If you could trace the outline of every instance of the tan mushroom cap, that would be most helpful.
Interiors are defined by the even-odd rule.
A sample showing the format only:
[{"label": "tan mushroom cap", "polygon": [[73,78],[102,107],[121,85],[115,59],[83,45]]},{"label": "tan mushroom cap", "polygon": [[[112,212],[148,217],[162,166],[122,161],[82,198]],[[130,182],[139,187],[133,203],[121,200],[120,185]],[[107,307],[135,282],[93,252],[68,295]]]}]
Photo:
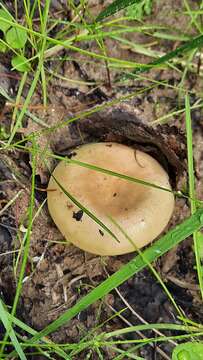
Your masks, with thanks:
[{"label": "tan mushroom cap", "polygon": [[[86,214],[81,211],[67,196],[52,177],[49,182],[48,205],[50,213],[55,223],[66,239],[78,247],[88,252],[100,255],[117,255],[136,251],[132,245],[111,221],[108,216],[113,217],[133,241],[136,247],[140,248],[148,244],[162,232],[168,223],[174,208],[174,198],[173,193],[135,183],[74,164],[66,163],[62,160],[54,170],[53,175],[62,186],[84,206],[103,222],[119,239],[119,243],[108,233]],[[77,149],[74,159],[133,177],[138,178],[171,190],[168,175],[158,162],[148,154],[118,143],[95,143],[81,146]]]}]

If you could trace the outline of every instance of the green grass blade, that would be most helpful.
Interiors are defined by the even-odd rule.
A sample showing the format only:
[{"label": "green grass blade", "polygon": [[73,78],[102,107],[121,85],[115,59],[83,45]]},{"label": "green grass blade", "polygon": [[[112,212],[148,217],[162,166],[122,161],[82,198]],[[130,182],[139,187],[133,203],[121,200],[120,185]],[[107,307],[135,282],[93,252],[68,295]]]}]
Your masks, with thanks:
[{"label": "green grass blade", "polygon": [[[26,115],[32,119],[33,121],[34,122],[40,125],[45,128],[49,128],[49,125],[43,121],[43,120],[39,118],[28,110],[26,110],[25,115]],[[11,97],[8,94],[0,85],[0,94],[4,97],[10,102],[11,102],[14,107],[15,107],[17,101],[17,97],[15,100]]]},{"label": "green grass blade", "polygon": [[7,333],[10,338],[12,342],[12,344],[15,348],[17,353],[18,353],[20,359],[22,360],[26,360],[26,357],[22,349],[21,345],[20,345],[13,329],[6,310],[5,309],[1,300],[0,298],[0,317],[2,322],[4,326],[7,331]]},{"label": "green grass blade", "polygon": [[[9,313],[7,313],[7,314],[9,321],[13,323],[18,327],[22,329],[28,333],[28,334],[33,335],[33,336],[37,334],[37,331],[32,328],[22,321],[17,318],[13,316]],[[58,345],[54,343],[49,339],[43,338],[44,343],[43,346],[45,349],[52,349],[54,348],[55,353],[64,359],[69,360],[69,358],[66,352],[61,349]],[[40,348],[41,344],[40,345],[36,343],[32,345]],[[9,354],[8,356],[9,358],[15,354]],[[24,347],[24,343],[22,343],[21,346]],[[7,344],[7,342],[4,342],[4,344]],[[26,342],[26,346],[27,348],[27,344]]]},{"label": "green grass blade", "polygon": [[133,4],[138,4],[143,0],[116,0],[106,8],[97,16],[96,21],[100,21],[109,16],[113,15],[119,11]]},{"label": "green grass blade", "polygon": [[[179,191],[174,191],[168,188],[163,187],[147,181],[137,178],[133,177],[120,173],[114,172],[114,171],[99,167],[95,165],[86,163],[81,161],[62,157],[62,156],[57,155],[50,153],[47,154],[47,155],[54,158],[65,162],[70,164],[74,164],[79,166],[93,170],[112,176],[120,178],[124,180],[139,184],[145,186],[149,186],[156,189],[172,193],[174,194],[174,196],[180,197],[188,199],[192,199],[190,197],[184,194]],[[203,201],[199,200],[196,200],[199,205],[203,205]]]},{"label": "green grass blade", "polygon": [[14,122],[15,124],[16,117],[18,113],[18,107],[20,103],[21,98],[23,89],[25,85],[27,78],[27,72],[25,72],[22,76],[22,78],[21,78],[19,86],[17,95],[15,101],[15,106],[13,112],[12,117],[11,132],[12,130]]},{"label": "green grass blade", "polygon": [[[29,216],[29,223],[26,235],[26,240],[25,244],[23,257],[20,271],[18,279],[18,282],[14,299],[13,304],[11,315],[14,316],[20,296],[24,276],[30,247],[31,233],[33,220],[34,200],[35,183],[36,165],[36,147],[35,140],[33,137],[33,148],[32,169],[32,178],[31,193],[30,197]],[[3,344],[0,350],[0,359],[3,354],[4,349],[4,345]],[[7,330],[6,336],[5,334],[4,341],[8,340],[7,339],[9,334]],[[10,326],[12,326],[12,323],[10,318]]]},{"label": "green grass blade", "polygon": [[[181,340],[191,338],[191,334],[183,334],[185,335],[180,335],[164,336],[148,338],[139,339],[129,340],[123,340],[113,341],[103,342],[102,341],[101,346],[103,346],[126,344],[135,344],[135,343],[144,345],[149,343],[157,343],[166,342],[170,340]],[[195,333],[194,332],[193,337],[202,337],[203,333],[202,330],[201,332]],[[188,358],[181,358],[177,360],[198,360],[200,359]]]},{"label": "green grass blade", "polygon": [[[185,100],[185,107],[186,123],[187,145],[188,166],[189,186],[189,194],[191,198],[190,201],[191,208],[191,212],[193,215],[196,210],[197,206],[197,204],[195,198],[196,197],[195,190],[195,177],[194,173],[193,152],[193,145],[192,130],[191,117],[190,100],[188,95],[186,95]],[[203,270],[201,262],[201,253],[200,253],[202,238],[203,237],[199,236],[198,231],[194,231],[193,236],[194,243],[194,247],[196,262],[197,272],[202,300],[203,298]]]},{"label": "green grass blade", "polygon": [[203,45],[203,35],[201,35],[197,37],[190,40],[186,42],[181,46],[170,52],[150,63],[146,65],[142,65],[142,68],[136,70],[130,73],[126,74],[122,76],[122,79],[126,79],[133,78],[137,75],[136,74],[144,72],[151,69],[151,68],[159,66],[178,56],[183,54],[194,49],[198,49],[202,47]]},{"label": "green grass blade", "polygon": [[33,222],[34,203],[35,201],[35,177],[36,173],[37,155],[37,150],[35,140],[33,137],[33,141],[32,164],[31,162],[32,168],[32,176],[30,200],[29,210],[28,221],[29,219],[26,235],[26,239],[24,251],[23,258],[19,275],[18,281],[18,285],[16,291],[13,307],[12,315],[14,315],[20,295],[23,280],[26,268],[29,252],[31,238],[31,234]]},{"label": "green grass blade", "polygon": [[114,219],[110,217],[110,219],[113,223],[119,230],[123,235],[131,244],[138,253],[140,257],[141,257],[143,261],[148,267],[151,272],[154,276],[155,278],[160,284],[168,297],[176,310],[180,317],[183,316],[181,310],[176,303],[173,297],[166,286],[159,274],[150,262],[145,257],[141,250],[138,248],[136,248],[136,246],[133,241],[129,236],[126,231],[122,228],[118,222]]},{"label": "green grass blade", "polygon": [[[193,199],[195,199],[195,177],[194,173],[193,154],[193,147],[192,130],[191,117],[190,100],[188,95],[186,95],[185,98],[185,115],[186,125],[187,145],[187,152],[188,166],[189,186],[189,192]],[[196,210],[196,204],[195,200],[191,200],[190,202],[191,208],[191,213],[193,214]]]},{"label": "green grass blade", "polygon": [[[26,98],[21,111],[16,121],[15,126],[14,126],[7,144],[7,146],[11,143],[18,129],[21,125],[28,106],[36,88],[41,72],[44,62],[44,52],[46,47],[47,37],[46,39],[46,34],[44,34],[39,54],[39,58],[38,65],[34,78],[32,82]],[[44,14],[46,20],[47,22],[48,17],[48,13],[50,2],[50,0],[47,0],[46,3]]]},{"label": "green grass blade", "polygon": [[151,330],[155,329],[162,330],[167,330],[185,332],[183,331],[188,332],[188,330],[191,332],[199,332],[203,330],[202,327],[198,327],[192,326],[191,327],[183,325],[167,323],[159,323],[154,324],[150,323],[151,324],[143,324],[127,327],[122,328],[120,329],[114,330],[111,332],[103,334],[102,338],[106,340],[108,339],[115,336],[119,336],[127,333],[139,331]]},{"label": "green grass blade", "polygon": [[[144,262],[142,257],[139,255],[132,259],[128,264],[124,265],[121,269],[112,275],[84,297],[71,308],[63,314],[57,319],[33,337],[30,341],[35,342],[39,340],[44,336],[49,334],[68,322],[80,312],[96,301],[102,298],[116,287],[117,287],[136,273],[145,268],[147,264]],[[143,253],[144,257],[150,263],[154,261],[173,247],[189,236],[195,231],[200,229],[203,225],[203,208],[199,208],[191,217],[187,219],[182,223],[170,231],[159,240],[154,243],[150,248],[146,249]]]},{"label": "green grass blade", "polygon": [[101,221],[90,211],[85,207],[74,197],[60,184],[53,174],[52,175],[52,176],[54,180],[61,189],[69,199],[85,213],[94,221],[100,226],[108,233],[118,242],[120,242],[118,239],[108,227]]}]

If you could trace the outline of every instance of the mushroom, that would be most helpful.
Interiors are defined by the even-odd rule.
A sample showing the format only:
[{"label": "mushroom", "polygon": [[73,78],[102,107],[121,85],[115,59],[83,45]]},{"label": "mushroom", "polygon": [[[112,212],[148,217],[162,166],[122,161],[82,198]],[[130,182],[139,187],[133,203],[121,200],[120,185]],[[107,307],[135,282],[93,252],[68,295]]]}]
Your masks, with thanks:
[{"label": "mushroom", "polygon": [[[76,164],[62,161],[57,165],[50,180],[48,188],[48,205],[49,211],[55,223],[65,238],[76,246],[88,252],[100,255],[118,255],[133,252],[137,248],[141,248],[151,242],[164,230],[170,219],[174,208],[174,198],[167,173],[157,161],[148,154],[125,145],[112,143],[94,143],[81,146],[76,151],[74,159],[90,164],[154,184],[169,190],[165,191],[158,188],[133,182]],[[66,196],[64,189],[93,214],[115,235],[119,242],[114,239],[111,235]],[[110,215],[126,232],[133,242],[134,247],[111,220]]]}]

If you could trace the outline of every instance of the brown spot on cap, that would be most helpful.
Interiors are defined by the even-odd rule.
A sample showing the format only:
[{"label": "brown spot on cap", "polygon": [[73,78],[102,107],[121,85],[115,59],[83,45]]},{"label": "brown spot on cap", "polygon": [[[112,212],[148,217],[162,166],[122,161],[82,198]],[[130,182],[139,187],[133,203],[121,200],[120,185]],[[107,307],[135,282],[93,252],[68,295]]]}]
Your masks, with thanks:
[{"label": "brown spot on cap", "polygon": [[73,216],[72,216],[76,221],[80,221],[82,218],[83,214],[83,210],[79,210],[78,212],[73,212]]}]

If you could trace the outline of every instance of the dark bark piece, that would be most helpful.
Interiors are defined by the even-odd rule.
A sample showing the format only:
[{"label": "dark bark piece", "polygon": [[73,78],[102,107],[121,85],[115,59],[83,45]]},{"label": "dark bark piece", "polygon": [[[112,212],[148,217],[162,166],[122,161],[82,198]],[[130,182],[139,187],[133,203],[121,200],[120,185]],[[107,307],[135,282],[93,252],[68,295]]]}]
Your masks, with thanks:
[{"label": "dark bark piece", "polygon": [[133,114],[125,112],[119,109],[117,109],[110,111],[105,111],[95,114],[88,118],[80,121],[79,126],[81,132],[86,133],[94,137],[98,141],[115,141],[131,145],[138,149],[149,153],[157,159],[166,169],[168,171],[172,170],[173,174],[180,175],[186,168],[186,147],[184,134],[174,126],[171,127],[167,125],[160,126],[154,128],[141,121]]},{"label": "dark bark piece", "polygon": [[68,136],[63,135],[67,133],[63,130],[63,134],[59,135],[63,137],[63,141],[55,141],[52,148],[55,153],[62,155],[70,155],[73,150],[76,146],[88,143],[103,141],[116,142],[125,144],[150,154],[152,156],[162,165],[169,174],[172,186],[175,187],[178,178],[186,169],[186,144],[184,135],[176,126],[160,125],[155,128],[140,120],[133,114],[121,109],[109,109],[94,114],[85,119],[77,120],[79,121],[73,123],[67,128]]}]

